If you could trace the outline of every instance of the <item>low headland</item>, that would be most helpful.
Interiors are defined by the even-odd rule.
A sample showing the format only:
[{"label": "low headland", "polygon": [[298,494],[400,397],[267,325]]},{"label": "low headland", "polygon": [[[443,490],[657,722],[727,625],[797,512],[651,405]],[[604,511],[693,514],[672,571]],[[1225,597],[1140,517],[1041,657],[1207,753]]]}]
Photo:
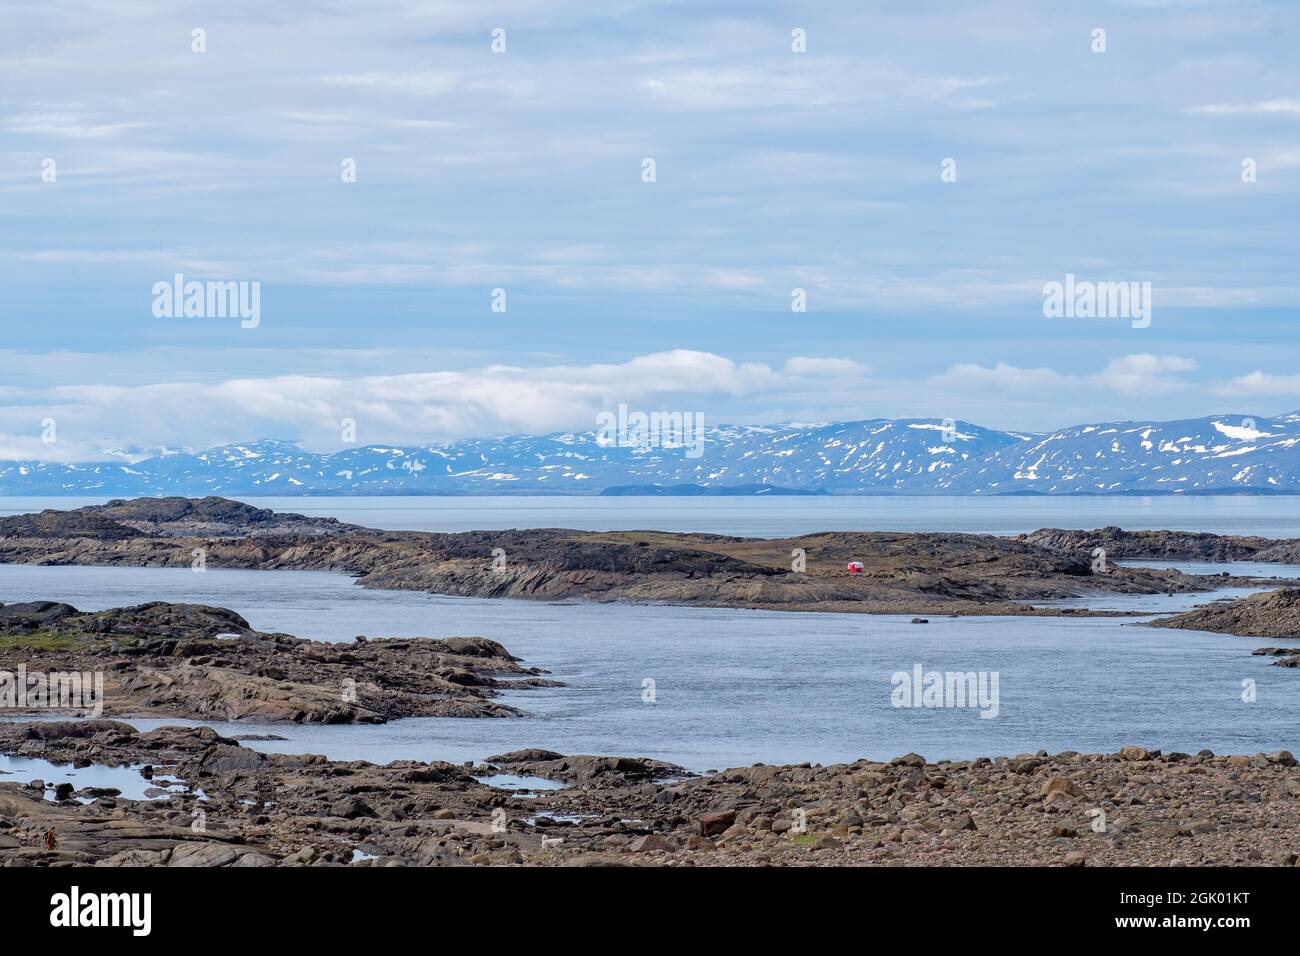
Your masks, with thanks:
[{"label": "low headland", "polygon": [[1167,532],[1068,532],[1049,529],[1015,537],[952,533],[827,532],[779,539],[641,531],[592,532],[552,529],[449,533],[377,531],[322,518],[277,513],[219,497],[116,500],[104,505],[0,518],[0,563],[166,567],[265,569],[326,570],[352,575],[362,587],[421,591],[440,595],[554,601],[615,601],[794,611],[931,615],[1047,615],[1124,613],[1038,603],[1087,596],[1191,593],[1235,584],[1284,583],[1265,579],[1193,576],[1169,569],[1121,566],[1119,559],[1157,557],[1187,560],[1227,560],[1229,555],[1251,556],[1254,560],[1300,563],[1296,543]]}]

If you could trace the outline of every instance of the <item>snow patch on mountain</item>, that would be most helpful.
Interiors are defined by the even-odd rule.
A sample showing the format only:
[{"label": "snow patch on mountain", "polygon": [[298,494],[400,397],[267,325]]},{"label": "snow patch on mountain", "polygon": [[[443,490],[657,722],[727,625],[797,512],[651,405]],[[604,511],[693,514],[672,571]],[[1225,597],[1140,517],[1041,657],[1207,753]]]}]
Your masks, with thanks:
[{"label": "snow patch on mountain", "polygon": [[994,430],[966,422],[914,419],[753,426],[721,425],[706,428],[703,457],[689,458],[682,447],[600,445],[595,431],[468,440],[423,447],[363,446],[317,455],[282,439],[243,443],[191,453],[172,450],[126,465],[115,463],[0,462],[0,495],[225,495],[597,494],[607,488],[688,486],[708,490],[749,487],[846,494],[938,494],[943,495],[1300,492],[1300,413],[1271,417],[1218,416],[1172,422],[1106,422],[1077,425],[1044,435]]}]

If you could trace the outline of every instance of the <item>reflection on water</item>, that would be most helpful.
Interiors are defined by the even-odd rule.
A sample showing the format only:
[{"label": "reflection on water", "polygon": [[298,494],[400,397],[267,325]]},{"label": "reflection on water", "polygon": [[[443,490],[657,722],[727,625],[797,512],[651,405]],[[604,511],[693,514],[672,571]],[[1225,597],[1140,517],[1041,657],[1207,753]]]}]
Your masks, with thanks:
[{"label": "reflection on water", "polygon": [[[26,783],[39,779],[47,784],[46,799],[53,799],[55,785],[68,782],[77,790],[92,788],[118,791],[121,797],[132,799],[161,799],[171,795],[166,792],[147,795],[145,791],[154,788],[177,793],[187,792],[187,788],[172,777],[158,776],[148,779],[140,773],[144,765],[111,766],[96,764],[77,768],[70,764],[57,764],[43,759],[0,754],[0,781]],[[78,797],[79,802],[88,803],[93,797]]]},{"label": "reflection on water", "polygon": [[542,790],[557,790],[566,788],[565,782],[535,776],[500,773],[479,777],[480,782],[491,787],[518,792],[524,792]]}]

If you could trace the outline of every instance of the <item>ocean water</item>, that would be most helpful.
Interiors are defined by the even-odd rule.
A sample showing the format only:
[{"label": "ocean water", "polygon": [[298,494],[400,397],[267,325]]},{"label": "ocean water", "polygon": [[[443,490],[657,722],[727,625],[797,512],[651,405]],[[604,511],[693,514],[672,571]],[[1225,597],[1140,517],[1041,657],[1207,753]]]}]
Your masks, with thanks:
[{"label": "ocean water", "polygon": [[[746,536],[777,537],[832,530],[944,531],[1011,535],[1048,527],[1193,530],[1225,534],[1254,534],[1275,537],[1300,537],[1300,496],[1240,497],[881,497],[859,496],[803,497],[683,498],[493,496],[483,497],[247,497],[240,500],[276,510],[335,517],[343,521],[386,530],[454,531],[549,527],[589,530],[636,530],[693,531]],[[0,497],[0,515],[103,503],[108,498],[66,497]]]},{"label": "ocean water", "polygon": [[[257,627],[337,642],[355,637],[481,635],[498,640],[528,664],[546,668],[567,687],[510,692],[501,699],[528,712],[521,719],[413,719],[362,727],[213,724],[224,733],[276,733],[289,739],[249,743],[261,749],[383,762],[397,758],[471,760],[527,746],[571,753],[639,755],[669,760],[696,770],[765,763],[887,758],[914,750],[933,760],[1048,750],[1111,751],[1130,743],[1176,750],[1251,753],[1300,746],[1300,672],[1271,666],[1249,650],[1266,642],[1213,634],[1147,628],[1132,619],[1013,618],[933,618],[922,626],[905,617],[466,599],[361,589],[345,576],[323,572],[0,566],[0,601],[59,599],[87,610],[156,600],[204,602],[233,608]],[[921,670],[998,674],[997,715],[985,719],[976,708],[905,708],[892,706],[893,675]],[[1235,591],[1201,595],[1108,598],[1105,605],[1145,611],[1179,609]],[[1243,681],[1255,682],[1255,701],[1242,700]],[[132,720],[143,728],[185,721]]]},{"label": "ocean water", "polygon": [[[45,799],[54,799],[54,786],[67,781],[78,790],[85,787],[112,788],[120,791],[120,795],[129,799],[165,799],[165,794],[146,795],[147,789],[156,788],[172,794],[187,792],[187,787],[178,784],[174,777],[162,775],[146,778],[141,773],[143,765],[110,766],[95,764],[78,768],[70,764],[57,764],[43,759],[0,754],[0,782],[28,783],[38,779],[46,783]],[[78,797],[80,803],[89,803],[94,798]]]}]

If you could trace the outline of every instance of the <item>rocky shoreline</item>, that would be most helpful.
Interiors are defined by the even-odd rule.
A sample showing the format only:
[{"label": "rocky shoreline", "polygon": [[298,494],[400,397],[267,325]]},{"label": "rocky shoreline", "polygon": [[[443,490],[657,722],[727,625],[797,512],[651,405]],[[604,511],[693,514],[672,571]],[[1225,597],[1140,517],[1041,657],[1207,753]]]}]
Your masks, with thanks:
[{"label": "rocky shoreline", "polygon": [[[380,723],[403,717],[510,717],[521,712],[494,700],[501,690],[561,686],[537,668],[524,667],[498,643],[481,637],[357,639],[349,644],[315,642],[283,634],[256,631],[234,611],[200,605],[156,603],[89,613],[55,601],[0,605],[0,673],[38,672],[103,675],[98,714],[224,721],[316,723]],[[0,705],[6,713],[47,712],[50,705],[40,700],[30,709],[0,693]]]},{"label": "rocky shoreline", "polygon": [[[1207,591],[1230,583],[1230,579],[1097,563],[1093,547],[1115,546],[1111,559],[1123,556],[1124,545],[1115,535],[1096,532],[1042,532],[1017,538],[949,533],[830,532],[779,540],[642,531],[599,532],[547,529],[454,533],[382,532],[324,519],[277,513],[212,496],[204,499],[138,499],[76,509],[0,518],[0,563],[326,570],[351,574],[366,588],[414,590],[444,595],[558,601],[624,601],[775,610],[911,614],[1046,615],[1112,613],[1034,604],[1095,594],[1169,594]],[[861,562],[861,573],[849,572],[848,562]]]},{"label": "rocky shoreline", "polygon": [[[932,763],[917,755],[840,765],[751,766],[698,777],[670,765],[638,758],[568,756],[537,750],[500,755],[479,766],[399,761],[384,766],[305,755],[261,754],[207,728],[166,727],[142,734],[116,720],[0,725],[0,752],[61,763],[129,765],[160,781],[149,799],[127,799],[110,790],[0,777],[0,861],[6,866],[509,866],[598,865],[739,866],[927,865],[1086,865],[1293,866],[1300,855],[1300,769],[1289,752],[1247,756],[1186,755],[1126,747],[1119,754],[1040,754]],[[569,786],[522,795],[486,785],[481,778],[500,772],[545,776]]]},{"label": "rocky shoreline", "polygon": [[[1300,588],[1285,588],[1251,595],[1242,598],[1218,600],[1186,612],[1150,622],[1156,627],[1205,631],[1245,637],[1300,640]],[[1300,646],[1257,648],[1253,654],[1277,657],[1276,666],[1300,667]]]},{"label": "rocky shoreline", "polygon": [[1207,562],[1252,561],[1285,564],[1300,564],[1300,540],[1179,531],[1153,530],[1126,531],[1118,527],[1111,526],[1091,531],[1054,529],[1044,529],[1017,536],[1017,540],[1058,551],[1091,553],[1097,548],[1104,549],[1109,559],[1201,561]]}]

